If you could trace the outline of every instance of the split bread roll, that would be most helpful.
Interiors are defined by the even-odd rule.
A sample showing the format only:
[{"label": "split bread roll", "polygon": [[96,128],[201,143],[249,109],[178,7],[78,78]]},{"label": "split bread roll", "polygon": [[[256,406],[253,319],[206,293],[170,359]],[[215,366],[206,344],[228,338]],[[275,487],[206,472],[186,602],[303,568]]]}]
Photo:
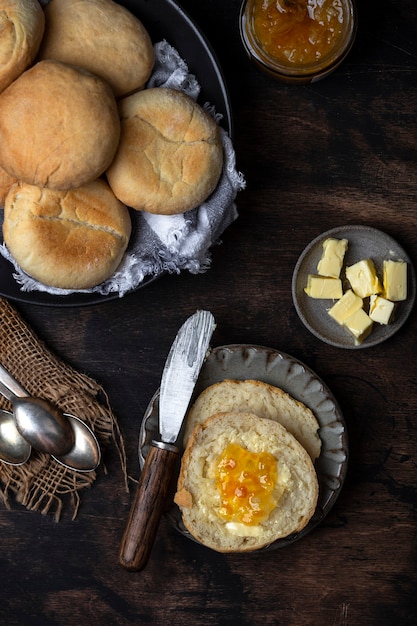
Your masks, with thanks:
[{"label": "split bread roll", "polygon": [[313,461],[320,455],[321,447],[321,441],[318,433],[319,425],[312,411],[302,403],[296,400],[281,389],[256,380],[226,380],[207,388],[200,394],[188,412],[186,422],[184,440],[185,446],[196,425],[203,422],[215,413],[232,411],[237,412],[248,412],[264,418],[279,422],[296,438],[307,451]]},{"label": "split bread roll", "polygon": [[45,19],[43,9],[37,0],[0,0],[0,93],[7,87],[32,64],[39,49],[44,32]]},{"label": "split bread roll", "polygon": [[115,194],[122,202],[135,209],[157,214],[173,214],[182,213],[198,206],[210,195],[217,185],[223,166],[223,151],[219,129],[214,119],[189,97],[180,91],[166,88],[152,88],[141,91],[121,100],[119,106],[121,121],[121,139],[115,158],[107,172],[108,181]]},{"label": "split bread roll", "polygon": [[120,123],[115,97],[109,85],[99,78],[84,70],[80,70],[55,61],[40,61],[22,74],[0,95],[0,164],[11,176],[30,184],[53,189],[69,189],[79,187],[98,178],[107,168],[111,162],[117,149],[120,133]]},{"label": "split bread roll", "polygon": [[51,0],[45,8],[46,26],[39,56],[43,59],[54,59],[72,65],[82,67],[106,80],[111,86],[118,98],[144,86],[152,71],[154,63],[154,52],[151,40],[147,31],[141,22],[123,6],[111,0]]},{"label": "split bread roll", "polygon": [[88,289],[99,284],[112,275],[119,264],[126,249],[131,232],[131,224],[129,210],[117,200],[105,181],[99,179],[80,188],[68,191],[56,191],[21,183],[15,184],[8,193],[5,204],[3,230],[4,241],[15,260],[26,273],[46,285],[66,289]]},{"label": "split bread roll", "polygon": [[306,451],[286,429],[276,422],[260,418],[250,413],[230,413],[218,413],[195,429],[183,455],[175,500],[181,511],[184,524],[194,538],[214,550],[221,552],[240,552],[257,550],[279,539],[302,530],[311,518],[316,508],[318,496],[318,479],[312,462]]}]

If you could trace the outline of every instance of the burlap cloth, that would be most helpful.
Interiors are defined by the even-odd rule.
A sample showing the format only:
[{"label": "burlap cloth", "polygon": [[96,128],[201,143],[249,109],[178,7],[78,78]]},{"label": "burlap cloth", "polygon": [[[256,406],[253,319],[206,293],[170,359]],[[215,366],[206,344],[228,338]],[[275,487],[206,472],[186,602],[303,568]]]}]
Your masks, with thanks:
[{"label": "burlap cloth", "polygon": [[[118,450],[127,489],[126,460],[123,439],[104,390],[98,383],[64,363],[49,351],[6,299],[0,298],[0,360],[2,364],[30,394],[50,400],[65,412],[76,415],[88,424],[97,437],[102,451],[111,441]],[[90,487],[98,476],[96,471],[84,473],[72,471],[59,464],[48,455],[33,450],[28,462],[21,466],[10,466],[0,461],[0,494],[6,507],[10,508],[9,495],[29,510],[39,511],[43,514],[52,513],[57,522],[66,506],[72,509],[72,520],[76,517],[81,500],[80,492]],[[12,407],[9,401],[0,395],[0,409],[12,411]],[[97,471],[105,471],[105,467],[102,461]]]}]

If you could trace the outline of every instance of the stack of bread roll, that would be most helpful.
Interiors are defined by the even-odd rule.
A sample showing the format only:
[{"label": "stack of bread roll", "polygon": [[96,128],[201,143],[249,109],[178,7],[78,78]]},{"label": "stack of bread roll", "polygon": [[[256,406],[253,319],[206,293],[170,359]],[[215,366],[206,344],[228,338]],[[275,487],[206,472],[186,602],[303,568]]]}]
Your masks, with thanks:
[{"label": "stack of bread roll", "polygon": [[254,380],[224,380],[205,389],[190,408],[185,426],[184,443],[185,447],[174,501],[179,506],[184,524],[193,537],[217,552],[245,552],[260,549],[280,539],[301,531],[308,523],[316,509],[319,488],[314,463],[321,451],[318,422],[311,410],[279,388]]},{"label": "stack of bread roll", "polygon": [[113,275],[125,253],[131,233],[131,210],[170,215],[187,211],[200,205],[216,188],[223,166],[223,149],[217,124],[200,106],[184,94],[170,89],[145,89],[154,65],[154,50],[149,34],[138,18],[114,0],[50,0],[43,9],[37,0],[0,0],[2,37],[0,41],[0,198],[4,207],[3,238],[11,254],[22,270],[45,285],[66,289],[90,289]]}]

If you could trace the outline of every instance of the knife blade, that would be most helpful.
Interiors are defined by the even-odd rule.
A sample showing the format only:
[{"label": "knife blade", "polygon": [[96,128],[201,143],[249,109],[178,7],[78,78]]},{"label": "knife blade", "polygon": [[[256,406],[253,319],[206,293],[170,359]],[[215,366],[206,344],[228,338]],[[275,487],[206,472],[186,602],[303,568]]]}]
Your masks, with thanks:
[{"label": "knife blade", "polygon": [[137,571],[145,568],[150,555],[167,497],[179,450],[176,442],[196,383],[208,349],[215,326],[215,321],[211,312],[200,310],[186,320],[178,332],[167,357],[161,380],[159,406],[159,423],[160,439],[152,440],[140,477],[130,511],[126,528],[123,535],[119,553],[119,564],[129,571]]}]

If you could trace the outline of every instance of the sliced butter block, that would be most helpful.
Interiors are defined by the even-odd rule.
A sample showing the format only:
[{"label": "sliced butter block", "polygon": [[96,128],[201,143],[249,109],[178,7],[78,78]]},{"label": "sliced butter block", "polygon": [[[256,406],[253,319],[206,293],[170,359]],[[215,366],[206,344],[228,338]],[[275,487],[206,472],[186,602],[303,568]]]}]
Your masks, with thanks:
[{"label": "sliced butter block", "polygon": [[323,251],[322,256],[318,264],[317,269],[319,275],[336,278],[339,278],[342,267],[345,254],[348,247],[348,239],[343,239],[327,238],[323,244]]},{"label": "sliced butter block", "polygon": [[337,322],[342,325],[346,319],[347,319],[363,306],[363,302],[362,298],[356,295],[352,290],[347,290],[344,294],[328,311],[329,315]]},{"label": "sliced butter block", "polygon": [[395,306],[394,302],[386,299],[381,296],[376,295],[372,295],[370,298],[369,316],[373,321],[383,325],[386,325],[390,323]]},{"label": "sliced butter block", "polygon": [[305,290],[306,294],[313,298],[320,299],[338,299],[342,297],[343,293],[341,279],[314,275],[309,274],[308,277],[308,281]]},{"label": "sliced butter block", "polygon": [[356,346],[362,343],[370,333],[372,329],[373,323],[371,319],[363,309],[358,309],[355,313],[345,320],[344,325],[346,328],[352,335]]},{"label": "sliced butter block", "polygon": [[371,295],[381,293],[382,287],[378,278],[373,261],[370,259],[364,259],[346,268],[346,277],[355,293],[362,298],[365,298]]},{"label": "sliced butter block", "polygon": [[407,297],[407,263],[403,261],[399,261],[385,260],[383,264],[383,276],[384,296],[387,300],[396,301],[404,301]]}]

